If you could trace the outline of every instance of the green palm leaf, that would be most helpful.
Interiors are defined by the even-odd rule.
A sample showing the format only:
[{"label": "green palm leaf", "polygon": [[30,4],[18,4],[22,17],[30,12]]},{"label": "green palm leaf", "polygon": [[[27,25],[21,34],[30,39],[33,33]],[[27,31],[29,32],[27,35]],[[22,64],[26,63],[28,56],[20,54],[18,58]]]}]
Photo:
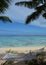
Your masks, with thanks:
[{"label": "green palm leaf", "polygon": [[[9,2],[10,4],[11,0],[0,0],[0,13],[4,13],[4,12],[9,6]],[[4,22],[8,22],[12,23],[12,22],[9,17],[5,16],[0,16],[0,20],[2,20]]]},{"label": "green palm leaf", "polygon": [[0,13],[3,13],[9,6],[9,4],[11,0],[0,0]]},{"label": "green palm leaf", "polygon": [[44,3],[44,4],[35,8],[36,10],[40,10],[45,11],[46,9],[46,3]]},{"label": "green palm leaf", "polygon": [[36,19],[40,16],[41,12],[37,11],[35,12],[34,12],[30,15],[28,16],[26,20],[26,24],[27,24]]},{"label": "green palm leaf", "polygon": [[32,8],[38,6],[40,4],[36,1],[21,1],[23,2],[18,2],[14,4],[17,5],[21,5],[19,6],[24,5],[25,7]]},{"label": "green palm leaf", "polygon": [[44,13],[43,16],[46,20],[46,13]]},{"label": "green palm leaf", "polygon": [[37,19],[41,14],[46,20],[46,0],[34,0],[30,1],[24,1],[15,3],[15,5],[24,5],[26,7],[30,8],[34,8],[36,11],[32,13],[32,14],[28,16],[26,20],[26,24],[30,23],[31,21]]},{"label": "green palm leaf", "polygon": [[0,16],[0,20],[2,20],[4,22],[8,22],[12,23],[12,21],[6,16]]}]

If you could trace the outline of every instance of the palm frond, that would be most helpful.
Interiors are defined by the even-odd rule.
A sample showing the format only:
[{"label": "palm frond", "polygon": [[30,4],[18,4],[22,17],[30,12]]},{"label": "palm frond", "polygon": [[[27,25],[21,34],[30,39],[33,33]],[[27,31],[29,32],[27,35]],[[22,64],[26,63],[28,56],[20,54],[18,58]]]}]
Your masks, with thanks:
[{"label": "palm frond", "polygon": [[44,13],[43,16],[46,20],[46,13]]},{"label": "palm frond", "polygon": [[9,4],[11,0],[0,0],[0,13],[3,13],[9,6]]},{"label": "palm frond", "polygon": [[46,9],[46,3],[43,4],[43,5],[36,7],[36,10],[43,11]]},{"label": "palm frond", "polygon": [[[14,4],[19,6],[20,5],[21,6],[21,5],[24,5],[25,7],[28,7],[28,8],[34,8],[37,11],[33,12],[31,15],[28,16],[26,20],[26,24],[30,23],[33,20],[37,19],[40,15],[41,14],[43,17],[46,18],[46,0],[31,0],[31,1],[21,1],[21,2],[18,2]],[[44,12],[45,12],[45,13]],[[44,14],[43,14],[44,13]]]},{"label": "palm frond", "polygon": [[23,2],[18,2],[14,4],[19,6],[20,4],[20,6],[23,5],[26,7],[31,8],[38,6],[40,4],[36,1],[21,1]]},{"label": "palm frond", "polygon": [[10,20],[11,19],[6,16],[0,16],[0,20],[2,20],[4,22],[8,22],[12,23],[12,21]]},{"label": "palm frond", "polygon": [[34,12],[30,15],[28,16],[26,20],[26,24],[27,24],[36,19],[40,16],[41,12],[37,11],[35,12]]}]

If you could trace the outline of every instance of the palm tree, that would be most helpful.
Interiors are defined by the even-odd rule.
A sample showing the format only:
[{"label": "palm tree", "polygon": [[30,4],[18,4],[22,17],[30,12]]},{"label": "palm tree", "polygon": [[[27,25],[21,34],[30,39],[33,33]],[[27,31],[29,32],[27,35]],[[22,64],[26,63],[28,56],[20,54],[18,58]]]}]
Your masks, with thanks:
[{"label": "palm tree", "polygon": [[41,15],[46,19],[46,0],[32,0],[30,1],[24,1],[15,3],[15,5],[19,5],[17,6],[21,5],[19,6],[24,5],[26,7],[30,8],[34,8],[35,10],[36,11],[31,14],[27,16],[26,23],[27,24],[36,19]]},{"label": "palm tree", "polygon": [[[4,12],[9,6],[9,4],[11,0],[0,0],[0,14],[2,13],[4,13]],[[10,17],[5,16],[2,16],[0,15],[0,21],[1,20],[3,20],[3,23],[5,21],[9,22],[7,21],[12,22],[9,18]]]}]

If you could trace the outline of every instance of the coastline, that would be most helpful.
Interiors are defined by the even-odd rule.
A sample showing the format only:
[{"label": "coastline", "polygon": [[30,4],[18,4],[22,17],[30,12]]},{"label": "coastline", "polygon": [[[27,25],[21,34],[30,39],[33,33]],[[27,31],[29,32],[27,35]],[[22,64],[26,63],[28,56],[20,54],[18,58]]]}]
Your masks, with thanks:
[{"label": "coastline", "polygon": [[45,46],[28,46],[30,47],[26,46],[28,47],[10,47],[0,48],[0,52],[3,51],[1,52],[5,52],[9,50],[15,51],[19,53],[28,53],[28,52],[37,50],[42,48],[45,47],[45,51],[46,49],[46,47]]},{"label": "coastline", "polygon": [[[28,47],[7,47],[7,48],[5,47],[5,48],[0,48],[0,65],[5,62],[5,60],[2,60],[2,57],[4,57],[6,53],[7,54],[8,52],[7,51],[11,50],[11,51],[14,51],[15,53],[20,53],[21,54],[22,53],[23,54],[24,53],[25,54],[29,53],[30,51],[36,52],[37,50],[39,50],[39,49],[44,48],[45,51],[46,51],[46,46],[31,46],[30,47],[28,46]],[[22,61],[22,63],[17,61],[15,61],[15,64],[17,64],[17,65],[27,65]],[[44,47],[45,47],[45,48]]]}]

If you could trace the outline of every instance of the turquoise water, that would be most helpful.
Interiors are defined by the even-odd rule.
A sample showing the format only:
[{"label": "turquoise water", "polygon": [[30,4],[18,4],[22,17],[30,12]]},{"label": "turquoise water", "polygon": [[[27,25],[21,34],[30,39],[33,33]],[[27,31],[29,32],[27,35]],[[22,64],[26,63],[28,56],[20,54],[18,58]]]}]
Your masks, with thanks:
[{"label": "turquoise water", "polygon": [[0,36],[0,47],[15,47],[28,46],[41,46],[46,45],[46,36]]}]

